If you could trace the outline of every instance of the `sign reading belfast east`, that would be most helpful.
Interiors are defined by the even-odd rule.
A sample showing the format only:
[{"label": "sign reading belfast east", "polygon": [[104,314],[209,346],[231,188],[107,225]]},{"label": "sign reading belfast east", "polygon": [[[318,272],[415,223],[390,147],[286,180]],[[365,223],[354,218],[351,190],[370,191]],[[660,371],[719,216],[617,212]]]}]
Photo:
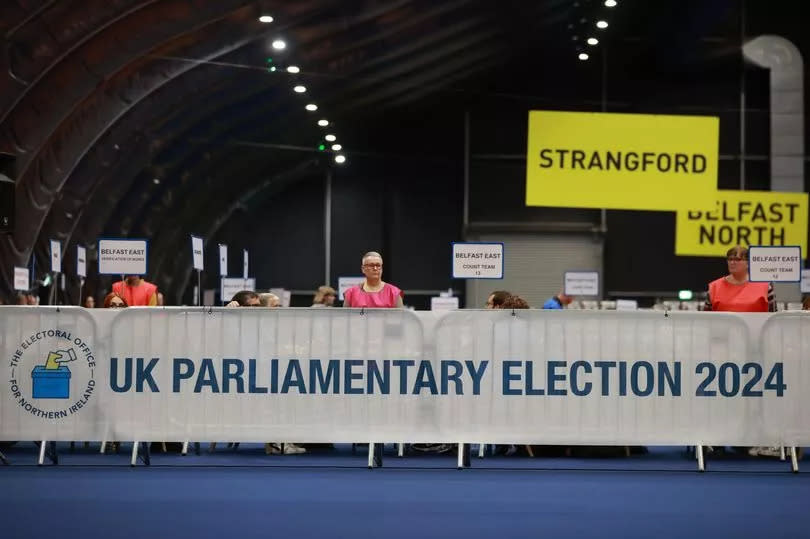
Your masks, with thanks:
[{"label": "sign reading belfast east", "polygon": [[719,119],[714,117],[679,116],[547,111],[529,111],[526,187],[526,205],[535,206],[670,211],[689,208],[702,201],[710,202],[717,185]]}]

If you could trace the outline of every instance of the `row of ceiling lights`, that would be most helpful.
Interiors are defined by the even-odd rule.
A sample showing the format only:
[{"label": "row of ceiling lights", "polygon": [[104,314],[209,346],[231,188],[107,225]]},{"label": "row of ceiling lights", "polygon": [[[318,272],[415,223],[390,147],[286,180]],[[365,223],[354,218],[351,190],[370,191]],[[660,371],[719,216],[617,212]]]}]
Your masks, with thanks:
[{"label": "row of ceiling lights", "polygon": [[[324,142],[331,143],[331,150],[334,152],[342,152],[342,145],[337,142],[337,136],[331,133],[327,133],[324,137]],[[272,41],[271,47],[277,51],[282,51],[286,49],[286,43],[283,39],[277,38]],[[334,158],[335,162],[339,164],[344,164],[347,159],[343,153],[335,153]],[[299,94],[303,94],[307,92],[307,88],[302,84],[298,84],[293,87],[293,91]],[[291,74],[296,74],[300,73],[300,67],[293,65],[288,65],[285,70]],[[305,109],[309,112],[316,112],[318,108],[317,104],[309,102],[305,105]],[[263,15],[259,17],[259,21],[266,24],[272,23],[274,19],[269,15]],[[323,118],[317,121],[318,126],[324,128],[328,127],[330,123],[327,119]],[[318,151],[325,151],[327,144],[321,143],[318,147]],[[272,65],[268,68],[272,73],[277,71],[276,66]],[[272,59],[268,59],[268,63],[272,63]]]},{"label": "row of ceiling lights", "polygon": [[[600,30],[605,30],[608,26],[608,22],[603,19],[598,19],[595,24],[596,28]],[[586,43],[590,46],[595,46],[599,44],[598,38],[591,36],[587,38]],[[578,51],[578,60],[585,61],[589,59],[589,54],[583,50]],[[608,8],[613,8],[617,6],[617,0],[604,0],[603,5]]]}]

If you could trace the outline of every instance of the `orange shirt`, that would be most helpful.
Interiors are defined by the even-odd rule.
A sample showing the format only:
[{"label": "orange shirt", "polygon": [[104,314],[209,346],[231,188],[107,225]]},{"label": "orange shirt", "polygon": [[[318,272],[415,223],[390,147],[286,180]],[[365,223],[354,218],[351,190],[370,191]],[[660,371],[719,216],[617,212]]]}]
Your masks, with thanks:
[{"label": "orange shirt", "polygon": [[112,287],[113,292],[124,298],[128,306],[156,306],[156,299],[157,286],[146,281],[142,280],[139,285],[133,286],[126,285],[123,281],[115,282]]},{"label": "orange shirt", "polygon": [[769,291],[770,283],[764,282],[747,282],[743,284],[732,284],[725,277],[712,281],[709,285],[709,298],[711,302],[712,311],[743,312],[769,312]]}]

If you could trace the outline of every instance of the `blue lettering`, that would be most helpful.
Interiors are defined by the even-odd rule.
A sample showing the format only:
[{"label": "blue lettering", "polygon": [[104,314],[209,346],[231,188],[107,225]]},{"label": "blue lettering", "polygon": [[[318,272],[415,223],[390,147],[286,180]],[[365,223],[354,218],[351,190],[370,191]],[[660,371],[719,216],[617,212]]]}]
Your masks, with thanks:
[{"label": "blue lettering", "polygon": [[123,385],[118,385],[118,357],[112,357],[110,365],[110,386],[113,391],[121,393],[130,390],[132,383],[132,358],[130,357],[125,358],[125,364],[124,368],[125,372],[124,381]]},{"label": "blue lettering", "polygon": [[438,394],[434,374],[430,362],[426,360],[421,360],[416,377],[417,379],[414,385],[412,394],[421,394],[421,390],[427,387],[432,395]]},{"label": "blue lettering", "polygon": [[[223,358],[222,362],[223,368],[223,374],[222,387],[223,393],[230,393],[230,381],[232,380],[236,382],[236,393],[244,393],[244,382],[243,378],[244,370],[244,364],[242,360],[230,358]],[[231,372],[231,367],[235,367],[235,372]]]},{"label": "blue lettering", "polygon": [[213,360],[209,358],[202,358],[201,366],[195,386],[194,393],[201,393],[203,386],[209,386],[213,394],[214,393],[219,393],[219,388],[213,363]]},{"label": "blue lettering", "polygon": [[354,387],[352,383],[353,380],[362,380],[363,376],[362,373],[353,373],[352,368],[363,365],[363,360],[345,360],[344,383],[344,390],[345,394],[362,394],[363,390],[362,387]]},{"label": "blue lettering", "polygon": [[268,392],[268,388],[266,387],[256,385],[257,369],[256,370],[257,359],[249,359],[248,366],[248,392],[252,394],[263,394]]},{"label": "blue lettering", "polygon": [[[460,378],[463,373],[463,366],[460,361],[450,360],[441,361],[441,395],[447,395],[449,391],[449,383],[452,379],[455,385],[455,390],[454,394],[459,395],[463,395],[463,384]],[[451,375],[449,371],[452,366],[454,371]]]},{"label": "blue lettering", "polygon": [[400,373],[400,394],[404,395],[408,394],[408,383],[407,368],[415,365],[415,360],[394,360],[392,363],[394,367],[399,367]]},{"label": "blue lettering", "polygon": [[533,361],[527,361],[525,369],[526,371],[526,386],[525,395],[545,395],[545,390],[541,388],[533,389]]},{"label": "blue lettering", "polygon": [[136,385],[136,392],[143,392],[144,384],[145,382],[147,384],[152,392],[159,392],[158,386],[152,376],[151,372],[159,360],[159,358],[152,358],[147,366],[144,368],[144,359],[139,357],[137,360]]},{"label": "blue lettering", "polygon": [[590,374],[592,372],[592,368],[589,362],[585,361],[576,361],[571,365],[570,372],[570,376],[572,393],[577,396],[585,396],[589,395],[592,389],[592,382],[585,382],[584,387],[580,389],[578,374],[579,369],[582,369],[586,374]]},{"label": "blue lettering", "polygon": [[281,393],[285,394],[289,392],[291,386],[295,386],[297,389],[299,394],[305,394],[307,393],[303,375],[300,365],[299,359],[290,359],[287,368],[284,380],[282,384]]},{"label": "blue lettering", "polygon": [[[652,393],[655,383],[653,365],[646,361],[638,361],[631,366],[631,388],[634,394],[638,396],[648,396]],[[640,377],[639,372],[642,368],[644,369],[646,386],[642,389],[640,385]]]},{"label": "blue lettering", "polygon": [[602,372],[601,377],[602,384],[601,385],[602,392],[601,393],[602,396],[610,396],[610,369],[616,367],[616,361],[596,361],[594,364],[595,367],[600,368]]},{"label": "blue lettering", "polygon": [[337,360],[329,360],[326,373],[324,376],[321,361],[317,359],[310,359],[309,380],[310,392],[317,393],[319,388],[321,393],[326,394],[330,392],[329,386],[331,380],[333,394],[339,394],[339,378],[340,362]]},{"label": "blue lettering", "polygon": [[522,376],[518,373],[514,374],[510,371],[515,367],[518,367],[523,363],[520,361],[505,360],[507,361],[503,361],[503,368],[502,391],[503,395],[521,395],[522,393],[520,389],[511,389],[511,382],[514,380],[520,380]]},{"label": "blue lettering", "polygon": [[180,388],[181,380],[188,379],[193,376],[195,369],[194,363],[189,358],[179,358],[175,357],[173,361],[173,392],[176,393],[180,392]]},{"label": "blue lettering", "polygon": [[565,381],[567,376],[563,373],[558,375],[555,371],[559,367],[565,367],[568,363],[565,361],[548,361],[547,366],[548,395],[567,395],[567,389],[558,389],[555,387],[557,381]]},{"label": "blue lettering", "polygon": [[627,367],[626,362],[621,361],[623,362],[619,362],[619,396],[627,396]]},{"label": "blue lettering", "polygon": [[381,375],[378,365],[376,361],[369,361],[367,367],[367,394],[375,394],[374,388],[375,380],[380,389],[380,393],[384,395],[390,394],[390,362],[387,360],[383,360],[383,370]]},{"label": "blue lettering", "polygon": [[673,374],[670,370],[667,362],[658,362],[658,396],[665,396],[665,385],[661,381],[665,381],[670,390],[671,396],[681,396],[681,362],[674,362],[675,373]]},{"label": "blue lettering", "polygon": [[485,360],[480,363],[478,369],[475,369],[474,362],[469,360],[466,360],[465,364],[473,382],[473,395],[480,395],[480,384],[489,362]]}]

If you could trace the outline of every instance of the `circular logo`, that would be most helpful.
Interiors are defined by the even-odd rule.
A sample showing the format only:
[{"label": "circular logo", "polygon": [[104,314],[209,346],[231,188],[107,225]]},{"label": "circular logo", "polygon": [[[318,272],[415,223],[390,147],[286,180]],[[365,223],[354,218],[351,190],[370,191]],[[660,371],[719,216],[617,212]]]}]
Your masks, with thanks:
[{"label": "circular logo", "polygon": [[57,329],[47,329],[33,333],[18,345],[11,358],[9,383],[12,397],[19,406],[36,417],[47,419],[62,419],[79,412],[87,405],[95,390],[94,371],[96,365],[93,352],[81,337],[75,337],[68,331]]}]

